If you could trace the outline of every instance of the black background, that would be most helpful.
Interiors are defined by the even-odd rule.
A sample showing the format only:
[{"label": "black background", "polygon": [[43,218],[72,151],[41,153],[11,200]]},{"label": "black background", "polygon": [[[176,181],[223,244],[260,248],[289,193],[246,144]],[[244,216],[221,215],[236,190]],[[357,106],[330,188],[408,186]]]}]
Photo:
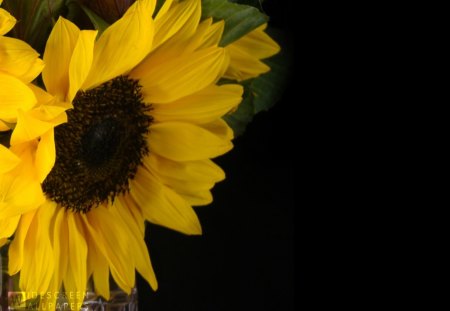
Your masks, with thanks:
[{"label": "black background", "polygon": [[[299,125],[288,107],[292,102],[293,89],[289,84],[283,97],[270,112],[259,113],[248,127],[244,135],[235,140],[235,148],[229,153],[215,160],[227,174],[226,180],[216,185],[213,191],[214,201],[210,206],[196,208],[203,228],[203,237],[187,236],[153,225],[148,225],[146,239],[160,288],[154,293],[142,278],[138,278],[139,310],[196,310],[200,311],[243,310],[294,310],[294,182],[294,158],[298,158],[292,147],[300,143],[295,130]],[[271,18],[270,24],[288,34],[292,31],[290,13],[292,6],[288,1],[266,0],[263,8]],[[289,34],[290,40],[283,47],[292,51],[293,41]]]}]

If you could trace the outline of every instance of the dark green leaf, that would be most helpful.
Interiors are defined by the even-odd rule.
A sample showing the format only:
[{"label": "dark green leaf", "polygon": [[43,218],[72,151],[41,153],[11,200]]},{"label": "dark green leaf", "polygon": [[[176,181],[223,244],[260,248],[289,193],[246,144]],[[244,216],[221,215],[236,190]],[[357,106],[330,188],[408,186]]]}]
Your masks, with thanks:
[{"label": "dark green leaf", "polygon": [[81,5],[82,10],[83,10],[88,17],[92,23],[96,30],[98,30],[98,37],[109,25],[110,27],[109,23],[108,23],[91,10],[84,5]]},{"label": "dark green leaf", "polygon": [[289,58],[282,53],[281,53],[263,62],[265,62],[272,69],[267,73],[253,80],[250,84],[250,89],[254,96],[254,113],[256,114],[262,111],[266,111],[279,101],[283,93],[289,78],[289,74],[288,70],[289,66]]},{"label": "dark green leaf", "polygon": [[233,42],[268,21],[268,17],[262,13],[255,7],[251,6],[232,3],[226,0],[202,0],[202,12],[203,18],[212,17],[216,20],[225,20],[225,26],[224,33],[220,45],[225,46]]},{"label": "dark green leaf", "polygon": [[[288,52],[289,50],[285,48],[278,54],[264,61],[271,69],[269,72],[255,79],[244,81],[245,88],[244,99],[237,110],[225,117],[226,122],[233,128],[236,136],[242,135],[248,123],[252,121],[254,115],[262,111],[267,111],[279,101],[283,93],[290,78],[289,71],[292,61],[292,55]],[[276,37],[281,38],[280,34]]]},{"label": "dark green leaf", "polygon": [[239,105],[237,110],[230,114],[225,116],[224,118],[227,123],[233,130],[235,137],[242,135],[244,132],[248,123],[252,121],[254,114],[254,110],[253,95],[247,90],[244,95],[244,99]]},{"label": "dark green leaf", "polygon": [[230,2],[234,2],[236,3],[250,5],[258,8],[262,8],[262,2],[263,4],[264,0],[230,0]]}]

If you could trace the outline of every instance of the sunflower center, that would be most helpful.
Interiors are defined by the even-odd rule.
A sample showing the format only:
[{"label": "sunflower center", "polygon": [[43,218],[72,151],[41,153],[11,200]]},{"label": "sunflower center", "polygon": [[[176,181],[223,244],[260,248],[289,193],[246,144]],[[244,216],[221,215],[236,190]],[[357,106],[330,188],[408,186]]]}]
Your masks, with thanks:
[{"label": "sunflower center", "polygon": [[107,163],[109,160],[113,159],[119,145],[124,131],[121,123],[114,119],[105,119],[107,120],[102,120],[98,123],[93,125],[84,135],[81,140],[82,156],[87,166],[95,168]]},{"label": "sunflower center", "polygon": [[73,102],[74,108],[67,112],[68,122],[55,128],[56,161],[52,170],[43,183],[42,187],[47,197],[65,208],[86,213],[92,208],[106,202],[113,201],[116,196],[129,191],[129,181],[134,178],[138,168],[142,164],[142,160],[148,153],[147,135],[153,118],[147,113],[152,109],[143,102],[140,86],[138,82],[122,75],[89,91],[78,93]]}]

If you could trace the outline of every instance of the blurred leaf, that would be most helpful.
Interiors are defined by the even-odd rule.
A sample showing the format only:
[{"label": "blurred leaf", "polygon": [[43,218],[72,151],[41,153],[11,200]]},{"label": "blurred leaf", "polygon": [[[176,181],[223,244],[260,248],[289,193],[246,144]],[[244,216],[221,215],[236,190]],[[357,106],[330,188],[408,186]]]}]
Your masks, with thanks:
[{"label": "blurred leaf", "polygon": [[256,8],[252,6],[238,4],[230,2],[226,0],[202,0],[202,18],[212,17],[216,20],[225,20],[225,28],[220,45],[225,46],[233,42],[268,21],[268,17],[262,13]]},{"label": "blurred leaf", "polygon": [[229,0],[230,2],[234,2],[236,3],[249,5],[259,8],[263,7],[262,6],[262,2],[263,4],[264,0]]},{"label": "blurred leaf", "polygon": [[[85,10],[85,6],[81,0],[65,0],[66,12],[64,17],[72,22],[77,25],[79,29],[97,29],[97,27],[103,27],[101,23],[96,25],[91,19]],[[99,29],[99,34],[101,31]]]},{"label": "blurred leaf", "polygon": [[77,0],[83,7],[87,8],[97,16],[101,18],[104,21],[109,24],[113,23],[122,17],[127,10],[136,0]]},{"label": "blurred leaf", "polygon": [[64,0],[49,0],[43,1],[33,0],[5,0],[3,3],[3,7],[13,15],[18,21],[15,26],[9,34],[14,37],[23,40],[31,45],[35,49],[42,54],[49,34],[58,17],[64,9]]},{"label": "blurred leaf", "polygon": [[85,5],[81,5],[81,8],[88,17],[92,23],[95,29],[98,30],[98,36],[100,36],[103,31],[107,29],[106,28],[110,26],[110,24],[108,23],[91,10],[87,7]]}]

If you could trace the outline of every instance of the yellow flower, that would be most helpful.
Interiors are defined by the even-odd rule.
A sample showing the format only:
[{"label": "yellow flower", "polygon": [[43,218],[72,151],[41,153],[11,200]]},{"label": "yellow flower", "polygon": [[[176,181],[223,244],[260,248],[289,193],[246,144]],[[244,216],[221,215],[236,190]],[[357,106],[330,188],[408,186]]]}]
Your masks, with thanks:
[{"label": "yellow flower", "polygon": [[[41,188],[41,183],[52,168],[55,158],[53,135],[53,127],[65,121],[64,108],[56,108],[52,106],[53,98],[42,90],[30,84],[40,73],[44,66],[43,61],[39,59],[39,55],[27,44],[20,40],[3,36],[14,26],[16,20],[9,13],[0,8],[0,129],[3,141],[8,147],[0,145],[0,247],[7,243],[8,238],[12,236],[18,227],[21,215],[35,209],[45,202],[45,198]],[[29,131],[23,131],[31,126],[37,127]],[[15,141],[9,140],[9,136],[15,137]],[[29,125],[24,127],[24,123]]]},{"label": "yellow flower", "polygon": [[[5,10],[1,8],[0,9],[0,36],[2,36],[11,30],[14,26],[16,22],[16,20],[10,13]],[[2,4],[3,0],[0,0],[0,5]]]},{"label": "yellow flower", "polygon": [[3,36],[12,29],[16,22],[15,18],[9,14],[6,10],[0,8],[0,108],[0,131],[10,131],[9,123],[16,123],[19,110],[26,111],[34,107],[37,101],[32,91],[27,85],[39,75],[43,68],[43,62],[37,57],[39,56],[29,45],[22,41],[17,39],[7,37]]},{"label": "yellow flower", "polygon": [[[231,63],[226,49],[218,46],[223,30],[223,22],[212,23],[212,19],[201,20],[201,0],[166,1],[156,16],[152,18],[157,0],[137,0],[123,17],[109,27],[99,37],[96,31],[80,30],[70,21],[60,18],[51,32],[44,54],[45,67],[42,74],[47,91],[56,98],[50,106],[63,108],[72,103],[73,109],[67,111],[68,121],[55,128],[56,161],[50,173],[46,175],[51,158],[42,162],[42,172],[35,178],[42,178],[42,191],[47,200],[38,206],[20,201],[21,210],[0,204],[0,225],[8,215],[8,234],[16,232],[9,248],[9,274],[20,273],[20,285],[23,290],[41,293],[57,291],[63,284],[66,291],[80,293],[86,290],[87,280],[92,277],[96,293],[109,299],[109,273],[124,291],[129,293],[135,284],[135,269],[156,289],[157,283],[144,240],[145,220],[188,234],[201,234],[201,227],[192,206],[206,205],[212,201],[210,189],[225,177],[223,171],[210,160],[232,149],[233,132],[221,118],[240,103],[243,90],[241,86],[233,84],[216,85]],[[37,133],[45,140],[46,123],[25,113],[20,118],[11,139],[13,153],[0,154],[12,164],[4,168],[13,176],[28,175],[26,165],[32,165],[38,157]],[[20,188],[25,197],[28,192],[26,185],[2,189],[4,196],[13,196]],[[69,300],[76,306],[80,306],[84,295],[70,295]],[[48,295],[50,302],[55,296]]]},{"label": "yellow flower", "polygon": [[234,80],[241,81],[257,77],[260,75],[269,71],[270,67],[263,63],[261,60],[268,58],[276,54],[280,51],[280,46],[264,31],[268,24],[264,24],[246,35],[227,46],[226,48],[230,55],[230,65],[225,73],[225,77]]}]

